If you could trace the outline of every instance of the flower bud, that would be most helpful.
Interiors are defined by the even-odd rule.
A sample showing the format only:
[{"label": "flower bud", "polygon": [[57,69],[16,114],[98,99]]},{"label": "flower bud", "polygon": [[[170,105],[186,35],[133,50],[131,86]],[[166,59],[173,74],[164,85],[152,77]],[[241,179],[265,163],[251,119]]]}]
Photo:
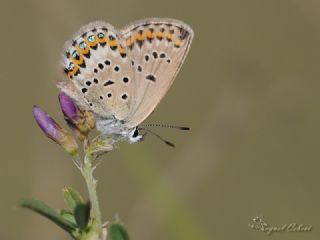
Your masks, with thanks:
[{"label": "flower bud", "polygon": [[90,130],[94,129],[95,127],[95,119],[92,113],[90,112],[80,110],[79,108],[70,97],[63,92],[60,92],[59,97],[60,106],[65,117],[65,119],[71,129],[75,131],[80,139],[82,140],[86,137]]},{"label": "flower bud", "polygon": [[54,141],[60,145],[71,155],[75,155],[77,154],[78,146],[74,138],[63,129],[44,111],[39,107],[34,105],[33,110],[34,118],[39,126],[45,134],[47,136]]}]

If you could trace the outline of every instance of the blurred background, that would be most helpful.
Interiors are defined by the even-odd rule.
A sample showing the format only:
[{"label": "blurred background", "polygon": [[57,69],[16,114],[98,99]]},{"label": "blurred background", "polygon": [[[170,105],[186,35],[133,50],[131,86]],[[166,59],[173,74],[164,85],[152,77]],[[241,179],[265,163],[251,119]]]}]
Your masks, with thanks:
[{"label": "blurred background", "polygon": [[[38,104],[65,126],[58,104],[56,82],[59,76],[59,59],[65,41],[84,24],[96,20],[105,20],[120,28],[131,21],[148,17],[169,17],[183,20],[194,28],[195,38],[188,56],[172,88],[153,114],[147,119],[148,123],[165,123],[191,126],[192,132],[179,132],[168,129],[156,129],[162,136],[174,142],[178,146],[173,149],[150,137],[140,145],[121,144],[119,149],[105,156],[95,175],[99,182],[98,189],[104,220],[113,220],[118,214],[128,230],[132,239],[150,240],[175,239],[188,240],[211,239],[320,239],[320,192],[319,185],[320,107],[320,1],[270,0],[266,1],[246,0],[199,0],[195,1],[171,0],[152,1],[145,0],[99,1],[68,0],[44,1],[36,0],[16,1],[2,0],[0,4],[1,46],[1,113],[0,222],[0,240],[14,240],[69,239],[68,235],[47,220],[33,213],[18,207],[18,201],[26,197],[42,200],[56,208],[64,208],[61,190],[63,186],[73,186],[86,196],[85,182],[62,148],[45,138],[34,122],[31,110],[33,104]],[[272,227],[295,222],[313,226],[312,232],[304,233],[275,233],[271,235],[250,229],[248,225],[256,215],[263,216]]]}]

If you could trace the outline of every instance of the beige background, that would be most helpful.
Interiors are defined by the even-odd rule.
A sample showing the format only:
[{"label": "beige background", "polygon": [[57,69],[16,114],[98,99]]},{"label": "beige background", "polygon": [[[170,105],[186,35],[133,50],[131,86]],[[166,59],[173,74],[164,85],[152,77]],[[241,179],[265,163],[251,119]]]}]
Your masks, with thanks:
[{"label": "beige background", "polygon": [[[58,77],[58,60],[65,41],[84,24],[94,20],[106,20],[120,28],[130,21],[153,16],[178,18],[192,25],[196,35],[189,55],[173,87],[147,122],[159,122],[192,126],[192,131],[188,133],[165,129],[156,129],[161,135],[176,143],[177,148],[171,149],[150,136],[143,144],[132,145],[122,144],[120,149],[106,156],[96,172],[99,183],[98,188],[104,219],[112,219],[118,214],[130,233],[132,239],[150,240],[247,239],[320,239],[320,191],[319,187],[320,103],[320,1],[268,0],[216,0],[212,1],[152,0],[93,1],[73,0],[42,1],[38,0],[15,1],[2,0],[0,4],[1,44],[1,101],[0,234],[0,240],[18,240],[69,239],[68,235],[45,219],[16,206],[21,198],[34,198],[43,200],[53,206],[61,209],[64,205],[60,189],[64,186],[73,186],[86,195],[83,179],[62,149],[44,137],[34,122],[31,111],[32,104],[38,104],[44,108],[62,124],[63,120],[58,105],[55,83]],[[263,215],[273,227],[292,222],[314,225],[311,233],[276,233],[271,236],[249,229],[247,225],[255,215]]]}]

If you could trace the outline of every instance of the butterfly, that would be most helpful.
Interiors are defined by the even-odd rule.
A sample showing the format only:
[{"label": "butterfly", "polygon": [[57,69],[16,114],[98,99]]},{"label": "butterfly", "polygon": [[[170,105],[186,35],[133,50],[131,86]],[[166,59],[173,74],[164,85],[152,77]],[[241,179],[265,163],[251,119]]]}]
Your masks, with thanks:
[{"label": "butterfly", "polygon": [[171,86],[183,63],[189,50],[194,35],[192,28],[179,20],[156,18],[150,18],[131,23],[119,31],[109,23],[100,21],[90,23],[84,26],[65,44],[65,48],[61,63],[63,67],[63,80],[58,83],[58,87],[66,94],[76,101],[79,107],[85,110],[93,112],[95,116],[98,130],[103,134],[111,136],[115,139],[121,138],[133,143],[140,141],[144,137],[139,132],[139,125],[150,115]]}]

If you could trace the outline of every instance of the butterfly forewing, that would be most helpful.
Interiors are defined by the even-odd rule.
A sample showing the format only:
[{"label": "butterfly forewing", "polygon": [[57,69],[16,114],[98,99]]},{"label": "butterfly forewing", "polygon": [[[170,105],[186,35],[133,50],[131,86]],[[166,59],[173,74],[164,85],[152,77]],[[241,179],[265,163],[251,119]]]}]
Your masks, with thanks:
[{"label": "butterfly forewing", "polygon": [[59,83],[59,87],[71,97],[75,99],[78,104],[87,110],[91,110],[100,117],[105,118],[115,118],[121,120],[127,117],[132,106],[134,90],[134,71],[126,46],[122,44],[119,34],[112,25],[104,22],[95,22],[82,27],[71,40],[66,43],[65,50],[65,54],[62,61],[66,78],[65,80]]},{"label": "butterfly forewing", "polygon": [[189,26],[179,21],[170,19],[147,19],[132,24],[124,28],[120,33],[123,41],[130,53],[131,59],[131,65],[133,66],[135,78],[134,97],[129,114],[125,120],[127,128],[131,128],[137,126],[152,112],[172,84],[185,58],[190,46],[193,36],[193,31]]}]

